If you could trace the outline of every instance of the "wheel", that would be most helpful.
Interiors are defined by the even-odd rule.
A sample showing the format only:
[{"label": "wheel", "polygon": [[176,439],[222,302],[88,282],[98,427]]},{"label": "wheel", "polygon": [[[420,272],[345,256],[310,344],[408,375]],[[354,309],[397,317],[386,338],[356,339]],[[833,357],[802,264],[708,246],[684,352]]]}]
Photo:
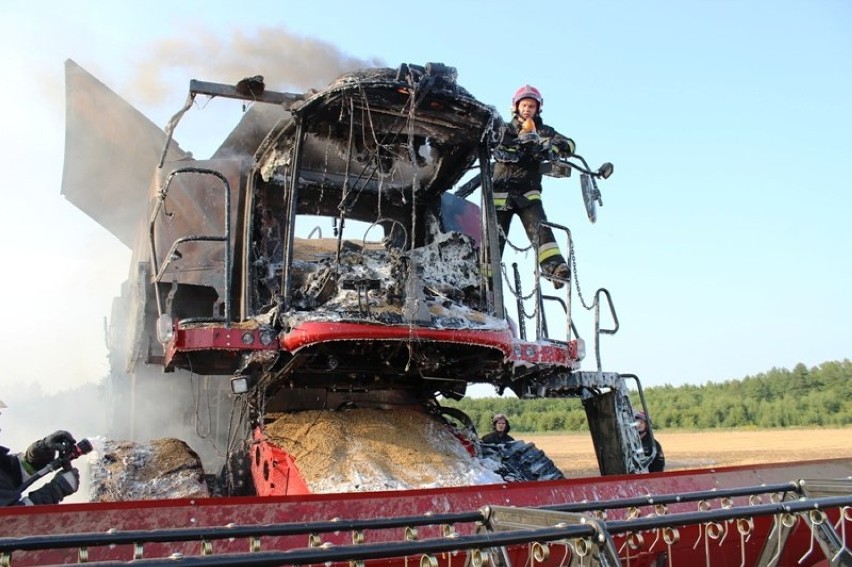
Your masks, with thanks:
[{"label": "wheel", "polygon": [[517,440],[503,444],[497,444],[481,443],[482,457],[494,460],[502,465],[495,472],[503,477],[505,481],[514,482],[564,479],[565,477],[549,457],[532,443],[528,443],[521,440]]}]

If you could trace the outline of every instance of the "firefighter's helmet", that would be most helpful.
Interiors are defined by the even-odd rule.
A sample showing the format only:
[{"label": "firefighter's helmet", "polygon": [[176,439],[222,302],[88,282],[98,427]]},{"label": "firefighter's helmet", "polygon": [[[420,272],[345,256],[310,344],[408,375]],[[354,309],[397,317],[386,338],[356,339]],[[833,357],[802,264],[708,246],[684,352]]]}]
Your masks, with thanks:
[{"label": "firefighter's helmet", "polygon": [[543,98],[540,91],[536,88],[528,84],[526,84],[518,89],[515,93],[512,100],[512,107],[513,111],[517,110],[518,103],[523,99],[528,98],[535,100],[537,102],[538,106],[537,112],[540,113],[543,106]]}]

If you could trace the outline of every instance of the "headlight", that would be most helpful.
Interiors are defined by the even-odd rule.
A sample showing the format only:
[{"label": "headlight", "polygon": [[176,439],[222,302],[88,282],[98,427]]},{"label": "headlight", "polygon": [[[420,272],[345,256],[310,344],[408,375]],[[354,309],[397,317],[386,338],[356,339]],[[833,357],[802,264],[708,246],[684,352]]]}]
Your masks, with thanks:
[{"label": "headlight", "polygon": [[236,376],[231,379],[231,389],[234,394],[244,394],[248,392],[250,385],[248,376]]},{"label": "headlight", "polygon": [[271,331],[267,330],[263,330],[260,334],[260,341],[263,345],[267,346],[273,343],[275,339],[275,334]]},{"label": "headlight", "polygon": [[174,337],[174,324],[172,318],[167,314],[161,314],[157,321],[157,336],[160,343],[165,344],[171,341]]}]

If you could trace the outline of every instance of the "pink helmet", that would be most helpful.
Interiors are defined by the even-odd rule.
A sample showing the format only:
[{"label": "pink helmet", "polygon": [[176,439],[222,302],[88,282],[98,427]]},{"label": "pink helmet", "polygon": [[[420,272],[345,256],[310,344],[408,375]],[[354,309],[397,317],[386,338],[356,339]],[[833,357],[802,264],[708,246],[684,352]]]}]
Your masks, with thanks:
[{"label": "pink helmet", "polygon": [[541,112],[543,105],[543,97],[538,89],[528,84],[526,84],[518,89],[515,93],[512,100],[512,109],[517,111],[517,106],[520,101],[525,98],[530,98],[534,100],[538,103],[538,112]]}]

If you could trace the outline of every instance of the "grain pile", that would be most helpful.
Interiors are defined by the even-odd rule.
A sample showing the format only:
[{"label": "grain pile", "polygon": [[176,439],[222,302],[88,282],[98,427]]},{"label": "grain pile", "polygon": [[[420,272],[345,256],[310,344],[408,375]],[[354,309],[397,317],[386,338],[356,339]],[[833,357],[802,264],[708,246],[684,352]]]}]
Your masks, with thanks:
[{"label": "grain pile", "polygon": [[341,411],[309,411],[282,415],[264,429],[270,441],[290,453],[307,485],[313,493],[351,492],[461,486],[476,484],[500,483],[504,481],[487,463],[471,457],[460,441],[444,426],[430,416],[415,410],[352,409]]},{"label": "grain pile", "polygon": [[209,493],[200,458],[185,442],[175,439],[159,439],[143,443],[127,441],[105,441],[99,457],[91,462],[91,502],[106,502],[208,497]]}]

